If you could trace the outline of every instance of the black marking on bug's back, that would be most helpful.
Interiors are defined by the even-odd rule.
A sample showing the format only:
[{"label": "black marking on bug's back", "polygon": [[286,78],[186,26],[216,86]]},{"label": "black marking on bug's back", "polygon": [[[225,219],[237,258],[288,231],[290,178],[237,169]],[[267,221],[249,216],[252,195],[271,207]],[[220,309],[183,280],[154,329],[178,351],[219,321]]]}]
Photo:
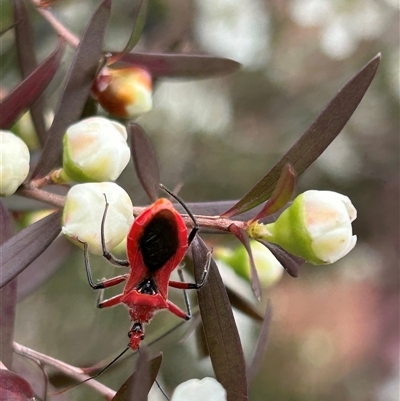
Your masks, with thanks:
[{"label": "black marking on bug's back", "polygon": [[155,272],[159,269],[176,253],[178,246],[178,237],[177,226],[173,214],[168,210],[163,210],[155,215],[145,228],[139,242],[139,247],[142,253],[144,262],[146,266],[151,272]]}]

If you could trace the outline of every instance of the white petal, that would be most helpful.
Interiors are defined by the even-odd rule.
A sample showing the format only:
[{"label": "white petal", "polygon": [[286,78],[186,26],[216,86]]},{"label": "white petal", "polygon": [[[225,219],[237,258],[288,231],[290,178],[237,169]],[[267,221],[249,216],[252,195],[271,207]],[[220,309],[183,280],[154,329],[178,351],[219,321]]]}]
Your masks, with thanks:
[{"label": "white petal", "polygon": [[171,399],[171,401],[226,401],[226,391],[220,383],[216,380],[210,377],[207,377],[201,380],[197,379],[192,379],[185,382],[179,385],[175,390]]},{"label": "white petal", "polygon": [[25,180],[29,172],[30,154],[27,145],[18,137],[9,131],[1,131],[0,132],[0,195],[5,196],[12,195]]},{"label": "white petal", "polygon": [[92,183],[76,185],[68,192],[64,209],[62,232],[69,237],[88,243],[90,252],[102,255],[101,238],[101,221],[104,213],[106,202],[103,194],[106,194],[109,205],[105,222],[104,232],[107,250],[110,250],[119,244],[126,236],[133,222],[133,207],[130,199],[127,193],[120,187],[116,183]]}]

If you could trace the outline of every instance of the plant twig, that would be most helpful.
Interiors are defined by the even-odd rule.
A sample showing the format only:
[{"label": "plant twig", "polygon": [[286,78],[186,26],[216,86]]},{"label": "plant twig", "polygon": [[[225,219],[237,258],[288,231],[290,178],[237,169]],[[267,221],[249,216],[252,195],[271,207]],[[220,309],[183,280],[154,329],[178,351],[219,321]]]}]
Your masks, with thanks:
[{"label": "plant twig", "polygon": [[[65,197],[48,192],[44,190],[40,189],[33,185],[28,184],[24,184],[17,192],[18,195],[41,201],[60,208],[64,206],[65,202]],[[200,227],[204,229],[215,230],[225,232],[229,232],[229,227],[233,224],[241,228],[245,228],[247,223],[242,221],[231,220],[227,218],[223,218],[219,216],[214,216],[194,215]],[[140,215],[147,207],[133,207],[133,215],[136,216]],[[187,227],[191,227],[193,223],[191,219],[188,215],[182,215]]]},{"label": "plant twig", "polygon": [[34,5],[39,13],[47,20],[57,33],[67,41],[70,45],[76,49],[79,44],[79,39],[60,22],[54,16],[48,9],[40,6],[40,0],[31,0]]},{"label": "plant twig", "polygon": [[[18,343],[14,342],[13,345],[14,351],[19,354],[25,356],[39,360],[42,363],[46,365],[51,366],[68,376],[76,380],[81,381],[87,380],[91,377],[85,374],[84,374],[81,368],[78,368],[39,352],[31,349],[22,345]],[[85,384],[91,387],[103,396],[110,401],[114,397],[116,393],[115,391],[93,379],[85,382]]]},{"label": "plant twig", "polygon": [[54,194],[29,185],[30,184],[26,184],[20,187],[16,193],[18,195],[33,199],[58,207],[63,208],[65,201],[65,197],[60,195]]}]

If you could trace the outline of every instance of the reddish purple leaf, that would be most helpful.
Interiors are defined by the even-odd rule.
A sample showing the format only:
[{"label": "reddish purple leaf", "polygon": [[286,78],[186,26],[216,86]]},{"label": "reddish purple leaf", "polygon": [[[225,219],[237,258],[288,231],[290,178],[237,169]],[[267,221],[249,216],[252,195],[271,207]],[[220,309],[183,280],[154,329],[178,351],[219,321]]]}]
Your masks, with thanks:
[{"label": "reddish purple leaf", "polygon": [[[13,350],[12,346],[13,342],[16,304],[17,281],[14,279],[0,290],[0,361],[9,368],[11,368],[13,357]],[[13,234],[13,219],[1,200],[0,201],[0,245],[6,242]]]},{"label": "reddish purple leaf", "polygon": [[[193,213],[197,215],[212,216],[220,216],[223,212],[232,207],[239,201],[233,200],[231,201],[225,201],[203,202],[191,202],[185,203],[188,207]],[[240,221],[247,221],[253,218],[255,213],[259,212],[262,208],[262,206],[259,206],[248,212],[246,212],[235,218]],[[263,218],[261,221],[265,223],[273,222],[277,218],[273,216],[268,216],[267,218]],[[179,212],[184,214],[185,212],[183,208],[178,204],[174,205]],[[217,232],[221,233],[220,231]]]},{"label": "reddish purple leaf", "polygon": [[54,76],[58,69],[64,49],[64,43],[61,39],[55,51],[42,63],[9,94],[0,102],[0,129],[7,129],[16,121],[19,116],[31,106],[44,91]]},{"label": "reddish purple leaf", "polygon": [[[212,364],[217,379],[227,391],[227,401],[248,401],[248,394],[245,361],[239,335],[227,293],[215,262],[212,259],[209,274],[206,284],[197,292],[203,325]],[[196,236],[192,243],[192,250],[196,281],[201,279],[209,250],[201,238]]]},{"label": "reddish purple leaf", "polygon": [[136,370],[123,384],[114,397],[112,401],[128,401],[133,400],[142,401],[146,401],[149,392],[158,375],[162,360],[162,353],[160,353],[155,357],[149,360],[147,349],[141,348],[140,355],[136,366]]},{"label": "reddish purple leaf", "polygon": [[238,227],[233,223],[229,228],[230,232],[232,232],[244,246],[248,254],[250,263],[251,271],[251,283],[254,294],[259,301],[261,298],[261,288],[259,279],[256,267],[254,261],[251,248],[250,246],[249,239],[247,232],[243,228]]},{"label": "reddish purple leaf", "polygon": [[[34,30],[29,17],[25,4],[23,0],[14,0],[14,18],[16,25],[15,33],[17,53],[20,67],[23,78],[27,77],[37,66],[37,62],[35,54],[34,34]],[[42,97],[40,97],[31,105],[31,115],[34,126],[40,142],[43,146],[47,135],[44,119],[44,102]]]},{"label": "reddish purple leaf", "polygon": [[139,179],[151,202],[155,202],[158,196],[160,181],[160,174],[156,154],[152,144],[149,138],[141,126],[135,123],[129,123],[127,128],[131,139],[131,151],[136,172]]},{"label": "reddish purple leaf", "polygon": [[44,176],[57,166],[61,157],[62,151],[62,138],[68,126],[74,123],[80,118],[91,89],[93,81],[96,75],[100,61],[102,57],[102,46],[110,14],[111,0],[104,0],[93,15],[86,28],[83,34],[75,55],[73,62],[68,74],[64,89],[57,107],[52,125],[49,130],[47,139],[37,166],[33,173],[33,178],[39,178]]},{"label": "reddish purple leaf", "polygon": [[12,372],[4,369],[0,369],[0,401],[34,401],[34,394],[32,389],[30,385],[26,380]]},{"label": "reddish purple leaf", "polygon": [[258,321],[262,321],[263,317],[255,306],[247,298],[243,297],[241,293],[230,287],[229,283],[225,283],[226,289],[231,305],[238,310],[252,318]]},{"label": "reddish purple leaf", "polygon": [[162,53],[135,53],[125,54],[116,64],[121,65],[139,66],[149,71],[153,77],[179,77],[196,78],[216,76],[232,73],[239,69],[241,64],[233,60],[207,55]]},{"label": "reddish purple leaf", "polygon": [[235,214],[239,214],[249,210],[255,205],[259,205],[270,197],[277,183],[283,168],[286,164],[290,163],[299,176],[320,156],[341,131],[361,101],[371,82],[374,77],[380,61],[380,53],[368,63],[352,78],[345,84],[328,104],[308,129],[280,160],[275,165],[235,206]]},{"label": "reddish purple leaf", "polygon": [[270,324],[272,319],[272,311],[271,302],[268,300],[264,317],[260,332],[255,349],[253,358],[247,370],[249,381],[253,379],[259,370],[263,356],[265,352],[267,345],[269,333]]},{"label": "reddish purple leaf", "polygon": [[[34,393],[38,396],[40,400],[45,400],[47,395],[48,379],[47,373],[44,366],[38,360],[14,353],[13,364],[13,372],[26,379],[31,385]],[[63,398],[57,397],[61,399],[56,401],[63,401]]]},{"label": "reddish purple leaf", "polygon": [[2,273],[0,276],[0,289],[9,282],[25,269],[33,261],[48,247],[61,231],[60,226],[62,211],[58,211],[42,219],[21,231],[12,237],[0,247],[0,252],[1,256],[0,263],[0,268]]},{"label": "reddish purple leaf", "polygon": [[[280,177],[270,197],[262,208],[252,220],[259,220],[272,214],[278,211],[288,203],[293,195],[295,187],[295,173],[290,164],[286,164],[282,170]],[[254,204],[254,198],[251,196],[245,196],[240,202],[221,215],[223,217],[229,218],[236,215],[237,206],[240,204],[244,207],[251,209],[259,204]]]},{"label": "reddish purple leaf", "polygon": [[284,268],[288,273],[291,276],[295,278],[298,277],[298,273],[300,268],[305,262],[305,260],[297,256],[293,255],[289,253],[279,246],[268,242],[263,240],[256,240],[268,248],[274,256]]},{"label": "reddish purple leaf", "polygon": [[[139,4],[135,4],[135,15],[133,19],[133,27],[131,35],[125,47],[122,51],[118,53],[114,53],[108,60],[108,65],[114,64],[116,62],[122,57],[127,54],[135,47],[139,40],[146,22],[148,5],[148,0],[139,0]],[[129,10],[126,11],[129,12]]]},{"label": "reddish purple leaf", "polygon": [[18,277],[17,299],[20,301],[34,291],[55,274],[55,273],[73,252],[77,248],[63,236],[60,236],[24,270],[21,273]]}]

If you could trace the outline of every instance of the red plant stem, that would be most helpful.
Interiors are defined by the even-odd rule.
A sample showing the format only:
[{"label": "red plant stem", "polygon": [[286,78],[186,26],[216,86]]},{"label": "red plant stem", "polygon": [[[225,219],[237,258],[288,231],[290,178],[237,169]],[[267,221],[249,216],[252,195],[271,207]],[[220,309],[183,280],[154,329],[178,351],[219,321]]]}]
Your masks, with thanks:
[{"label": "red plant stem", "polygon": [[40,5],[40,1],[36,0],[31,0],[34,5],[39,13],[47,20],[57,33],[67,41],[72,47],[77,48],[79,44],[79,39],[71,32],[59,21],[55,18],[53,14],[46,8],[44,8]]},{"label": "red plant stem", "polygon": [[[25,184],[17,190],[17,194],[29,198],[41,201],[56,207],[62,208],[65,203],[65,197],[48,192],[29,184]],[[248,223],[241,221],[231,220],[227,218],[223,218],[219,216],[211,216],[195,215],[196,220],[201,228],[225,232],[229,232],[229,227],[233,224],[238,227],[245,229]],[[133,215],[136,216],[140,215],[147,207],[133,207]],[[182,215],[187,227],[192,227],[193,223],[191,219],[188,215]]]},{"label": "red plant stem", "polygon": [[65,197],[60,195],[55,194],[33,187],[28,184],[24,184],[23,186],[19,188],[16,194],[32,199],[38,200],[56,207],[62,208],[65,203]]},{"label": "red plant stem", "polygon": [[[51,366],[70,377],[74,378],[75,380],[82,381],[86,380],[91,377],[83,373],[82,369],[78,368],[39,352],[31,349],[15,342],[13,343],[14,351],[21,355],[30,357],[35,359],[41,362],[46,365]],[[93,379],[84,383],[86,384],[94,389],[108,400],[112,400],[116,393],[115,391]]]}]

